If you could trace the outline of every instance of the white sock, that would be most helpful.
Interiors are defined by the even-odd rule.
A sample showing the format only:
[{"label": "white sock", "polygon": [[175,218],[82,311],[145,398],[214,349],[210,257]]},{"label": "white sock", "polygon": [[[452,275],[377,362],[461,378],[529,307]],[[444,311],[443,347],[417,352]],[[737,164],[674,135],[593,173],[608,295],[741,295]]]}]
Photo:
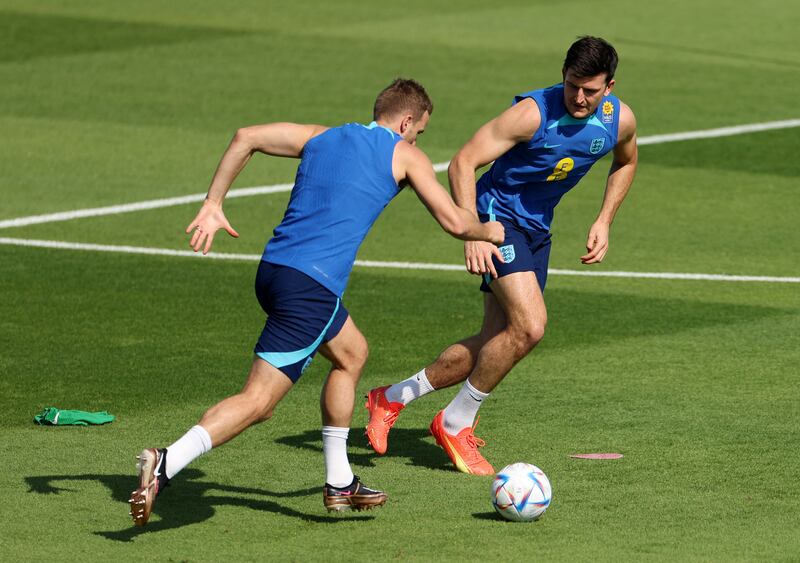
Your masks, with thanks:
[{"label": "white sock", "polygon": [[167,448],[167,465],[165,471],[167,478],[170,479],[192,461],[212,449],[212,443],[211,438],[207,431],[200,425],[195,425],[181,438]]},{"label": "white sock", "polygon": [[449,434],[456,435],[463,429],[468,427],[472,427],[478,410],[483,402],[489,395],[489,393],[483,393],[472,386],[468,380],[466,380],[456,396],[444,410],[443,421],[445,429]]},{"label": "white sock", "polygon": [[389,402],[398,402],[406,405],[415,400],[435,390],[431,385],[428,380],[424,369],[405,380],[390,386],[385,392],[385,396]]},{"label": "white sock", "polygon": [[347,443],[349,428],[345,428],[328,426],[323,426],[322,431],[323,448],[326,470],[326,483],[337,488],[345,487],[351,484],[354,478],[347,455]]}]

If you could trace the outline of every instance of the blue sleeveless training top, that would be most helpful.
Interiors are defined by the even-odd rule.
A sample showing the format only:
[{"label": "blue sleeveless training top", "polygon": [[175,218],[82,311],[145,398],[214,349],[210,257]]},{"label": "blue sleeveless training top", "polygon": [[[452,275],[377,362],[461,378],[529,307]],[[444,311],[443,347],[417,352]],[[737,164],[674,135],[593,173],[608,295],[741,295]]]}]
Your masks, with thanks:
[{"label": "blue sleeveless training top", "polygon": [[617,142],[620,106],[620,100],[613,95],[605,96],[593,115],[583,119],[575,119],[567,111],[563,102],[563,84],[557,84],[548,88],[526,92],[515,97],[514,104],[526,98],[532,98],[538,106],[541,116],[541,124],[530,141],[517,144],[495,161],[489,171],[482,175],[477,184],[477,212],[512,220],[524,228],[549,231],[555,207],[563,195],[578,183],[596,161],[613,149]]},{"label": "blue sleeveless training top", "polygon": [[393,176],[392,163],[395,145],[403,139],[400,135],[374,122],[368,126],[352,123],[333,128],[313,138],[305,145],[287,210],[281,223],[275,228],[273,237],[266,246],[261,260],[291,267],[308,275],[339,297],[343,294],[359,247],[374,222],[385,207],[399,192],[399,187]]}]

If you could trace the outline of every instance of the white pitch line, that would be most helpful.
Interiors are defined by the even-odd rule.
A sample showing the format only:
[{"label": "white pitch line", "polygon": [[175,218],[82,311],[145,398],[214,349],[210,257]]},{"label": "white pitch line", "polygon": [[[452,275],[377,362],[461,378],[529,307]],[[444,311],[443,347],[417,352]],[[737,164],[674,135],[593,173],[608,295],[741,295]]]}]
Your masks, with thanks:
[{"label": "white pitch line", "polygon": [[[162,199],[151,200],[133,203],[63,212],[17,218],[0,221],[0,229],[12,227],[18,227],[46,223],[65,221],[82,218],[110,215],[174,206],[203,201],[207,194],[203,193]],[[290,191],[294,184],[279,184],[275,185],[235,189],[227,194],[226,199],[267,194]]]},{"label": "white pitch line", "polygon": [[738,135],[771,130],[800,127],[800,119],[785,120],[727,127],[689,132],[646,136],[637,140],[638,145],[647,145],[689,140],[713,138]]},{"label": "white pitch line", "polygon": [[[119,214],[144,210],[168,207],[203,201],[207,193],[202,193],[133,203],[22,217],[0,221],[0,229],[26,226],[30,225],[65,221],[82,218]],[[800,127],[800,119],[785,120],[703,130],[641,137],[637,141],[639,145],[647,145],[689,140],[730,136],[779,129]],[[228,192],[226,199],[291,191],[293,184],[279,184],[275,185],[233,189]],[[434,171],[439,172],[447,170],[450,162],[434,163]]]},{"label": "white pitch line", "polygon": [[[188,250],[179,250],[119,245],[106,245],[45,240],[0,237],[0,245],[8,245],[43,248],[150,255],[172,256],[218,260],[229,260],[255,262],[261,259],[261,254],[214,253],[206,255]],[[689,280],[743,282],[800,283],[800,277],[783,277],[682,273],[658,272],[594,271],[584,271],[561,269],[549,269],[548,274],[553,275],[656,279],[671,280]],[[450,264],[356,260],[355,265],[360,267],[443,271],[464,271],[464,265]]]}]

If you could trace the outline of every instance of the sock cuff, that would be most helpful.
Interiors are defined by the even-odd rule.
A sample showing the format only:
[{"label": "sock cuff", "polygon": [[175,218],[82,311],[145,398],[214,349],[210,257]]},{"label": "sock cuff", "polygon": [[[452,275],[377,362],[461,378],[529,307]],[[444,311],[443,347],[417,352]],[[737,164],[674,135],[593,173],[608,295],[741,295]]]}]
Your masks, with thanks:
[{"label": "sock cuff", "polygon": [[486,393],[482,392],[477,389],[470,383],[467,378],[464,385],[467,391],[472,394],[478,399],[482,400],[488,397],[490,393]]},{"label": "sock cuff", "polygon": [[344,427],[322,426],[322,433],[323,437],[327,437],[338,438],[342,439],[347,440],[349,433],[349,427]]},{"label": "sock cuff", "polygon": [[428,380],[425,369],[424,368],[414,376],[419,382],[421,387],[424,392],[431,392],[435,390]]},{"label": "sock cuff", "polygon": [[210,435],[206,430],[206,429],[199,425],[195,425],[189,430],[196,434],[201,441],[203,445],[203,454],[211,450],[213,446],[212,441]]}]

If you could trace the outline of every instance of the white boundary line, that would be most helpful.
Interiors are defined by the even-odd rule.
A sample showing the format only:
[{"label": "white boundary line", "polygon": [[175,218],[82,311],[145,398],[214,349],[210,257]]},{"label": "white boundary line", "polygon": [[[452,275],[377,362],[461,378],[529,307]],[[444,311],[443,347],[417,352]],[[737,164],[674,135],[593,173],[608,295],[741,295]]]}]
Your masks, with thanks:
[{"label": "white boundary line", "polygon": [[[206,193],[152,200],[133,203],[31,216],[9,219],[0,221],[0,229],[26,226],[30,225],[65,221],[82,218],[110,215],[167,207],[202,201]],[[800,119],[792,119],[778,121],[758,123],[720,128],[641,137],[637,140],[639,145],[647,145],[671,142],[737,135],[779,129],[800,127]],[[293,184],[278,184],[276,185],[234,189],[228,192],[226,199],[291,191]],[[449,162],[434,164],[435,171],[440,172],[447,170]]]},{"label": "white boundary line", "polygon": [[[178,250],[118,245],[105,245],[85,243],[76,243],[57,241],[0,237],[0,245],[10,245],[30,247],[89,251],[168,256],[222,260],[229,260],[255,262],[261,259],[261,254],[214,253],[205,256],[189,250]],[[549,269],[548,274],[554,275],[657,279],[670,280],[686,280],[783,283],[800,283],[800,277],[780,277],[679,273],[628,272],[624,271],[585,271],[558,269]],[[464,271],[464,265],[427,263],[370,261],[366,260],[356,260],[355,265],[364,267],[421,270],[454,271]]]},{"label": "white boundary line", "polygon": [[693,140],[731,136],[773,130],[800,127],[800,119],[791,119],[787,120],[766,122],[696,131],[648,136],[639,138],[637,142],[638,145],[647,145],[689,140]]}]

